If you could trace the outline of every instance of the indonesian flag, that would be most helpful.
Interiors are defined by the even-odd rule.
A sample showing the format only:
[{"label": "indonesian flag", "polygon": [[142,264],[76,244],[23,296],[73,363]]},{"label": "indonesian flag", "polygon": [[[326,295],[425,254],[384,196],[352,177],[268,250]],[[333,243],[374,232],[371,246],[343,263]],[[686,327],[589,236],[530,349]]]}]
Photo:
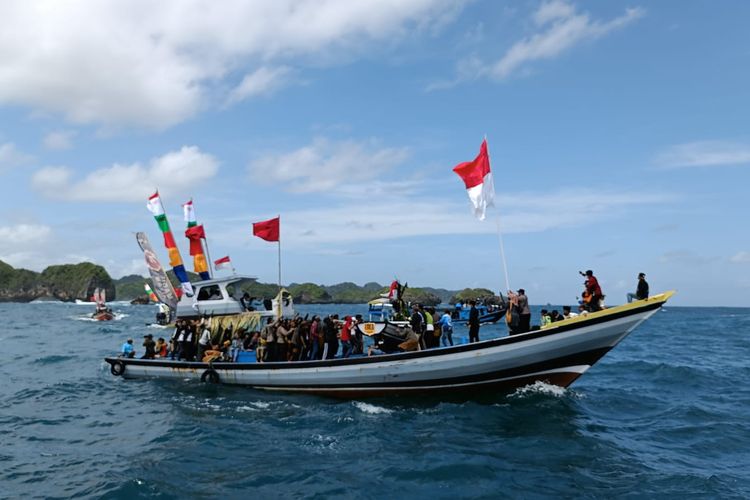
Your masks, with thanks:
[{"label": "indonesian flag", "polygon": [[391,300],[397,300],[398,298],[398,288],[399,284],[397,280],[394,280],[391,284],[389,289],[388,298]]},{"label": "indonesian flag", "polygon": [[270,242],[275,242],[279,241],[280,235],[280,217],[276,217],[276,218],[261,222],[253,223],[253,235]]},{"label": "indonesian flag", "polygon": [[231,269],[231,263],[229,255],[214,261],[214,267],[216,270],[227,269]]},{"label": "indonesian flag", "polygon": [[160,199],[158,191],[149,197],[147,206],[148,210],[152,213],[154,217],[158,217],[165,214],[164,209]]},{"label": "indonesian flag", "polygon": [[197,224],[196,220],[195,211],[193,205],[192,199],[183,205],[184,219],[188,226],[189,227],[195,226]]},{"label": "indonesian flag", "polygon": [[474,215],[480,220],[484,220],[487,207],[494,206],[494,187],[487,148],[486,140],[484,140],[481,145],[479,154],[473,161],[461,163],[452,169],[464,181],[469,198],[474,208]]}]

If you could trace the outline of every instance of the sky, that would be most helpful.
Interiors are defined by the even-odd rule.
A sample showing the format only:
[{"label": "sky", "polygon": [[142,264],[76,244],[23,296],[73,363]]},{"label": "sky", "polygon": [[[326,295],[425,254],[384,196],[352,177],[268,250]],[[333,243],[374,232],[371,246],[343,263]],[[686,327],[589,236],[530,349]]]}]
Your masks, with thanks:
[{"label": "sky", "polygon": [[[89,261],[104,265],[113,277],[147,272],[133,232],[145,230],[167,264],[157,225],[146,208],[147,198],[158,189],[186,264],[190,264],[181,205],[192,198],[199,223],[205,224],[211,260],[229,255],[237,271],[270,283],[277,280],[277,245],[252,236],[251,223],[281,215],[282,282],[389,282],[395,277],[414,286],[507,289],[500,244],[502,238],[510,288],[525,288],[532,304],[573,304],[583,287],[579,271],[594,270],[611,305],[623,302],[644,271],[653,292],[676,289],[675,306],[750,306],[750,240],[747,211],[750,164],[750,3],[741,0],[680,2],[432,0],[116,1],[6,1],[0,5],[0,261],[39,272],[48,265]],[[451,168],[474,158],[487,137],[497,199],[484,222],[474,219],[463,184]]]}]

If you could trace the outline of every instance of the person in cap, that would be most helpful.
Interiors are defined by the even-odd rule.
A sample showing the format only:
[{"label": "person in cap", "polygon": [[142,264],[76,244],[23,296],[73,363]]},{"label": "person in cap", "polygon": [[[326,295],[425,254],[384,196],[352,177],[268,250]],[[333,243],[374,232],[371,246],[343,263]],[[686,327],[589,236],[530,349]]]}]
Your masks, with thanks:
[{"label": "person in cap", "polygon": [[122,344],[120,357],[132,358],[135,356],[135,352],[133,344],[133,338],[128,338],[126,342]]},{"label": "person in cap", "polygon": [[516,295],[520,321],[518,331],[518,333],[522,333],[530,331],[531,327],[531,314],[527,297],[523,288],[519,288]]},{"label": "person in cap", "polygon": [[145,349],[145,352],[141,359],[154,359],[156,351],[155,350],[155,343],[153,339],[153,334],[148,334],[144,336],[144,340],[143,345]]},{"label": "person in cap", "polygon": [[628,304],[634,300],[646,300],[649,296],[649,286],[645,278],[647,276],[642,272],[638,274],[638,280],[637,289],[635,294],[631,293],[627,293],[627,298]]}]

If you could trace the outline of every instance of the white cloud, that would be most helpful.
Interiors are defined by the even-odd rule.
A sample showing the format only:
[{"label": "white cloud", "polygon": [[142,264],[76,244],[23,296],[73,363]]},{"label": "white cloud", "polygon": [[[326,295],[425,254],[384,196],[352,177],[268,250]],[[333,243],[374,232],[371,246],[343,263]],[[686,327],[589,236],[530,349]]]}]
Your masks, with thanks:
[{"label": "white cloud", "polygon": [[[471,214],[468,202],[458,203],[442,200],[411,198],[384,194],[377,197],[360,197],[356,203],[345,203],[313,210],[288,211],[283,213],[283,237],[292,247],[305,248],[309,245],[343,244],[434,235],[452,235],[492,233],[496,231],[495,223],[478,222]],[[578,189],[549,192],[541,199],[533,193],[525,192],[511,194],[499,193],[496,197],[502,217],[503,233],[529,233],[586,226],[622,216],[640,207],[660,204],[674,200],[671,195],[606,191],[588,191]],[[243,244],[237,240],[236,221],[259,220],[269,214],[248,214],[240,219],[221,221],[227,227],[212,226],[212,239],[228,248]],[[535,203],[529,204],[528,199],[535,199]]]},{"label": "white cloud", "polygon": [[66,150],[72,148],[72,141],[76,134],[75,131],[68,130],[52,131],[46,135],[43,140],[44,147],[51,150]]},{"label": "white cloud", "polygon": [[72,169],[62,166],[51,166],[40,169],[32,176],[32,186],[42,194],[50,198],[74,201],[142,201],[157,188],[163,193],[181,192],[214,176],[218,170],[218,161],[212,156],[202,152],[195,146],[184,146],[178,151],[171,152],[151,160],[147,167],[138,163],[127,165],[116,164],[92,172],[80,181],[74,181]]},{"label": "white cloud", "polygon": [[20,224],[12,226],[0,226],[0,244],[7,247],[30,244],[37,244],[42,243],[47,240],[51,233],[51,229],[49,226],[36,224]]},{"label": "white cloud", "polygon": [[32,160],[32,157],[18,150],[13,143],[0,144],[0,173],[15,167],[25,164]]},{"label": "white cloud", "polygon": [[279,89],[288,83],[291,72],[291,68],[286,66],[274,67],[266,67],[264,66],[245,76],[239,85],[232,90],[228,98],[228,104],[233,104],[247,99],[251,97],[270,94]]},{"label": "white cloud", "polygon": [[500,59],[493,63],[487,63],[476,57],[465,58],[457,65],[457,75],[454,80],[434,83],[428,86],[428,91],[452,87],[462,82],[486,78],[498,81],[505,80],[529,63],[534,61],[554,58],[583,42],[590,41],[600,38],[642,17],[646,12],[641,8],[628,8],[624,14],[609,21],[592,20],[588,13],[578,13],[572,4],[559,0],[553,0],[542,4],[532,15],[533,22],[539,31],[513,44]]},{"label": "white cloud", "polygon": [[50,227],[42,224],[15,224],[17,225],[0,226],[0,260],[15,267],[22,267],[36,269],[39,261],[39,251],[45,249],[52,235],[52,231]]},{"label": "white cloud", "polygon": [[741,251],[733,255],[730,259],[730,261],[734,263],[750,263],[750,252],[745,251]]},{"label": "white cloud", "polygon": [[301,193],[326,191],[335,189],[338,194],[345,194],[359,182],[367,181],[383,176],[385,172],[403,164],[408,157],[408,150],[404,148],[383,148],[374,140],[366,142],[346,141],[337,142],[322,138],[317,138],[309,145],[286,154],[272,154],[257,159],[250,163],[248,169],[251,175],[260,182],[281,184],[288,191]]},{"label": "white cloud", "polygon": [[655,162],[658,166],[670,168],[691,167],[711,167],[733,165],[750,164],[750,144],[724,141],[696,141],[672,146],[655,157]]},{"label": "white cloud", "polygon": [[[226,102],[228,96],[224,94],[239,74],[253,73],[254,69],[287,64],[292,58],[324,56],[333,61],[372,42],[397,40],[410,31],[444,23],[458,12],[464,0],[415,0],[407,2],[392,0],[278,0],[271,2],[184,0],[98,2],[94,0],[62,3],[39,0],[8,0],[0,3],[0,17],[3,21],[0,42],[3,63],[0,67],[0,104],[27,106],[35,110],[62,114],[72,123],[163,128],[183,121],[213,102]],[[283,78],[267,82],[269,90]]]}]

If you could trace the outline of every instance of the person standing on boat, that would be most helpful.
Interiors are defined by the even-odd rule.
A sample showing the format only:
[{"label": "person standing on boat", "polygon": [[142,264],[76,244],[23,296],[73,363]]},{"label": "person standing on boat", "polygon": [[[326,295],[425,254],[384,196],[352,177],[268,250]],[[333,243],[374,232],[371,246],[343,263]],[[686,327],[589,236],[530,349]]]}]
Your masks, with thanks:
[{"label": "person standing on boat", "polygon": [[587,310],[592,312],[601,310],[601,303],[604,297],[600,286],[597,279],[594,275],[592,270],[588,270],[584,273],[579,271],[581,275],[586,277],[584,284],[585,288],[584,295],[583,295]]},{"label": "person standing on boat", "polygon": [[430,308],[425,308],[422,306],[420,306],[420,311],[425,319],[425,327],[424,342],[426,348],[431,348],[439,346],[439,341],[437,337],[435,337],[435,331],[434,318],[432,314],[435,310]]},{"label": "person standing on boat", "polygon": [[351,338],[352,320],[351,316],[346,316],[344,324],[342,328],[340,337],[342,349],[342,358],[348,358],[352,351]]},{"label": "person standing on boat", "polygon": [[309,360],[317,360],[318,358],[320,335],[320,321],[317,315],[312,317],[312,321],[309,328],[309,339],[310,343]]},{"label": "person standing on boat", "polygon": [[635,294],[631,293],[627,293],[627,298],[628,304],[634,300],[644,300],[648,298],[649,294],[649,286],[645,278],[646,277],[644,273],[638,273],[638,282],[637,289]]},{"label": "person standing on boat", "polygon": [[438,324],[440,328],[441,332],[441,340],[443,348],[449,346],[447,345],[453,346],[452,335],[453,330],[451,313],[451,309],[446,309],[440,319]]},{"label": "person standing on boat", "polygon": [[424,317],[420,312],[419,305],[415,303],[412,306],[412,314],[410,320],[410,325],[413,332],[418,336],[419,342],[420,347],[424,347],[423,342],[422,336],[424,329],[425,322]]},{"label": "person standing on boat", "polygon": [[525,294],[525,290],[522,288],[517,290],[517,303],[519,311],[519,316],[520,320],[519,329],[518,333],[522,333],[530,331],[531,327],[531,312],[529,307],[528,298]]},{"label": "person standing on boat", "polygon": [[354,324],[352,332],[352,340],[354,344],[353,354],[364,354],[364,346],[363,335],[359,328],[355,327],[363,322],[363,317],[361,314],[357,314],[354,318]]},{"label": "person standing on boat", "polygon": [[471,308],[470,308],[468,324],[469,328],[469,343],[479,342],[479,330],[480,326],[479,317],[479,312],[476,306],[476,301],[471,299],[470,304]]},{"label": "person standing on boat", "polygon": [[197,355],[196,360],[201,362],[204,356],[205,352],[211,348],[211,340],[210,323],[210,319],[206,319],[205,317],[201,322],[200,327],[201,335],[198,341],[197,351]]},{"label": "person standing on boat", "polygon": [[323,332],[325,342],[323,350],[323,359],[331,359],[336,356],[338,349],[337,329],[332,317],[329,316],[324,319]]},{"label": "person standing on boat", "polygon": [[287,319],[279,322],[279,324],[276,329],[276,347],[277,351],[276,353],[277,357],[276,361],[287,361],[288,349],[288,345],[291,334],[291,329]]}]

